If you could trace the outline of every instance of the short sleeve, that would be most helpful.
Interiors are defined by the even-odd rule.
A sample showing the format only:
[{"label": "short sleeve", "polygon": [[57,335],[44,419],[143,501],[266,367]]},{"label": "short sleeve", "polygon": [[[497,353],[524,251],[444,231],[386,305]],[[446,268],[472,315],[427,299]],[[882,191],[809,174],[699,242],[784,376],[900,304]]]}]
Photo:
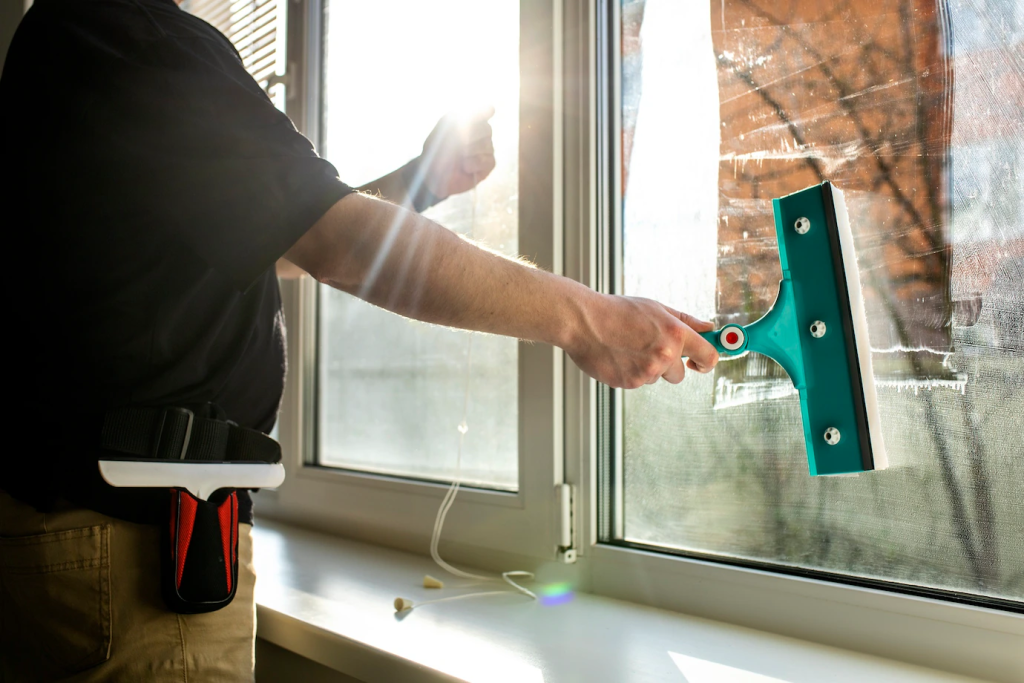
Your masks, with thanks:
[{"label": "short sleeve", "polygon": [[[82,161],[103,176],[95,182],[109,193],[113,187],[122,195],[125,208],[137,215],[140,228],[160,231],[166,239],[182,243],[243,291],[271,267],[335,203],[354,190],[339,180],[335,167],[322,158],[247,73],[233,48],[223,36],[201,21],[173,8],[181,16],[171,23],[162,22],[157,32],[127,43],[121,35],[110,37],[117,49],[104,52],[100,72],[89,75],[93,87],[87,99],[92,104],[85,118],[94,120],[97,135],[110,137],[92,146],[100,158]],[[91,30],[88,37],[96,44],[97,30]]]}]

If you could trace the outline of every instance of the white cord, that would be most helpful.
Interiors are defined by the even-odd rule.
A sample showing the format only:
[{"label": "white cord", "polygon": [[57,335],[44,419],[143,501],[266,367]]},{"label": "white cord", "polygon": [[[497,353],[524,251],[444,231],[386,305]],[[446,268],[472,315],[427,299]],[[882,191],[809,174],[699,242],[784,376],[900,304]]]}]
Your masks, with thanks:
[{"label": "white cord", "polygon": [[[536,594],[514,581],[511,577],[535,578],[532,572],[518,570],[503,572],[500,577],[480,575],[464,571],[453,566],[444,560],[439,554],[439,543],[445,519],[454,502],[461,485],[461,475],[462,455],[465,436],[468,431],[467,423],[472,361],[473,334],[469,333],[467,342],[462,420],[458,426],[459,434],[456,467],[452,483],[441,503],[434,524],[429,552],[437,565],[454,576],[488,582],[502,580],[517,592],[536,600]],[[402,598],[395,599],[395,608],[399,612],[419,606],[452,600],[507,594],[512,591],[502,590],[466,594],[416,603]],[[474,236],[476,226],[477,180],[475,172],[472,196],[470,238]]]},{"label": "white cord", "polygon": [[[462,455],[465,435],[468,431],[467,417],[470,392],[471,358],[473,337],[471,333],[467,343],[467,357],[465,371],[465,381],[463,417],[458,427],[459,434],[456,469],[453,481],[441,503],[433,528],[430,549],[431,556],[437,565],[452,575],[462,578],[490,581],[498,580],[494,577],[475,574],[456,568],[444,560],[439,554],[439,542],[445,519],[454,502],[461,485],[461,471]],[[534,599],[538,597],[532,592],[514,581],[510,577],[522,577],[533,578],[534,574],[526,571],[516,570],[502,573],[501,579],[517,591]],[[445,599],[438,599],[430,602],[438,602]]]}]

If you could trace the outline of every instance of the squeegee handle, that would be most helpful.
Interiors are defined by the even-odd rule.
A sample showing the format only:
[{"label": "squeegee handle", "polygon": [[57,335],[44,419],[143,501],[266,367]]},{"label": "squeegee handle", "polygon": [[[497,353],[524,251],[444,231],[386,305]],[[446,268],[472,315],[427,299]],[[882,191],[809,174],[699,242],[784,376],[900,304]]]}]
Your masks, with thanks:
[{"label": "squeegee handle", "polygon": [[784,278],[780,283],[778,296],[774,305],[762,318],[746,326],[729,324],[716,331],[698,333],[714,346],[723,360],[740,356],[749,351],[760,353],[773,359],[787,372],[797,389],[805,387],[805,376],[791,281]]},{"label": "squeegee handle", "polygon": [[727,348],[723,343],[723,336],[727,330],[732,331],[739,338],[737,330],[745,333],[744,327],[738,326],[733,326],[731,325],[720,329],[708,332],[702,332],[698,334],[714,346],[720,355],[720,359],[725,360],[739,356],[745,353],[747,349],[745,344],[740,348]]}]

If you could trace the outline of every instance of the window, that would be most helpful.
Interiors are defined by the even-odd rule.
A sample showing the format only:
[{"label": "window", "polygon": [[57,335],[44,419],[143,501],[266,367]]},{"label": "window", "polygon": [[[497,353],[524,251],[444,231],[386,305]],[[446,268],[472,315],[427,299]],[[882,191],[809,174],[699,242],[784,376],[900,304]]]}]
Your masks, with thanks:
[{"label": "window", "polygon": [[624,0],[620,9],[620,93],[616,222],[612,230],[614,283],[625,294],[648,296],[716,322],[752,322],[772,305],[780,275],[770,199],[829,179],[846,192],[864,281],[885,439],[893,466],[887,471],[840,478],[808,477],[797,397],[784,372],[761,355],[723,363],[712,374],[611,396],[604,404],[615,434],[603,442],[602,541],[781,570],[957,596],[1004,607],[1024,598],[1024,293],[1024,132],[1020,127],[1018,68],[1024,28],[1016,0],[991,0],[978,4],[908,0],[774,3],[750,0],[706,4]]},{"label": "window", "polygon": [[184,0],[181,5],[183,9],[206,21],[220,31],[233,43],[249,73],[269,94],[277,107],[283,110],[285,103],[285,84],[275,77],[285,74],[286,52],[286,0]]},{"label": "window", "polygon": [[[441,551],[448,560],[488,569],[533,568],[542,577],[571,577],[584,590],[878,654],[964,673],[1012,679],[1021,627],[1011,614],[959,607],[963,600],[1021,609],[1021,481],[1019,401],[1024,379],[1020,295],[1013,283],[1021,272],[1021,135],[1008,104],[1021,36],[1009,0],[969,10],[888,0],[881,17],[848,0],[836,5],[844,30],[825,30],[836,17],[808,15],[813,2],[797,2],[772,20],[768,2],[644,2],[388,3],[291,2],[288,111],[349,183],[361,184],[408,161],[441,114],[464,103],[464,84],[494,103],[499,169],[476,192],[444,202],[429,213],[451,229],[472,232],[496,248],[517,252],[598,289],[652,296],[722,322],[752,320],[773,301],[777,265],[769,198],[818,182],[818,168],[845,190],[856,213],[861,257],[874,275],[867,279],[879,381],[887,403],[886,437],[912,464],[857,478],[809,478],[793,388],[771,362],[750,358],[722,364],[715,375],[623,394],[600,387],[549,347],[473,337],[466,469],[470,481],[447,518]],[[257,513],[422,554],[454,463],[465,378],[465,335],[408,323],[317,286],[308,279],[282,283],[288,326],[289,373],[280,427],[289,477],[278,491],[258,494]],[[822,67],[850,81],[852,91],[836,96]],[[860,587],[932,590],[935,601]],[[984,457],[963,434],[973,429]]]},{"label": "window", "polygon": [[[554,558],[560,543],[555,485],[562,482],[560,426],[561,353],[552,348],[484,335],[473,335],[408,321],[305,279],[281,283],[288,330],[288,375],[279,426],[288,478],[276,492],[259,494],[259,513],[419,552],[427,547],[437,509],[455,472],[464,406],[468,406],[460,480],[465,484],[445,523],[442,550],[448,560],[478,564],[498,551],[531,558]],[[423,141],[443,114],[490,105],[497,167],[474,191],[448,199],[427,211],[426,216],[503,252],[525,254],[542,268],[558,268],[559,226],[556,221],[554,62],[555,9],[549,4],[508,0],[485,3],[456,0],[356,3],[345,0],[310,0],[300,5],[289,3],[288,113],[347,182],[357,187],[401,166],[420,153]]]},{"label": "window", "polygon": [[[345,181],[356,187],[394,170],[419,154],[424,140],[443,114],[495,107],[492,122],[497,167],[475,190],[446,200],[426,212],[427,217],[504,253],[518,254],[519,0],[483,3],[457,0],[424,3],[393,0],[371,3],[329,0],[324,6],[323,151]],[[324,286],[319,293],[319,352],[317,398],[317,461],[320,465],[446,482],[455,475],[458,426],[467,410],[461,477],[466,484],[514,492],[518,486],[518,344],[512,339],[466,333],[407,320]]]}]

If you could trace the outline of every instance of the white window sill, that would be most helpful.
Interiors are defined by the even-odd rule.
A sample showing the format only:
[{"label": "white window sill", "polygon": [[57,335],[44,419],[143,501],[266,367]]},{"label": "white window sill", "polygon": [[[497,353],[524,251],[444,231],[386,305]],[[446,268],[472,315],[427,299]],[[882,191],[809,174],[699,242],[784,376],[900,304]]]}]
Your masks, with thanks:
[{"label": "white window sill", "polygon": [[[430,574],[456,585],[428,558],[306,531],[262,519],[254,529],[257,574],[258,636],[304,657],[368,683],[402,681],[503,681],[521,683],[677,681],[681,683],[872,682],[968,681],[964,677],[718,622],[587,594],[576,594],[570,602],[548,607],[516,594],[447,602],[396,615],[392,604],[397,595],[417,601],[459,594],[459,589],[439,591],[421,588],[423,574]],[[476,585],[467,591],[495,589]]]}]

